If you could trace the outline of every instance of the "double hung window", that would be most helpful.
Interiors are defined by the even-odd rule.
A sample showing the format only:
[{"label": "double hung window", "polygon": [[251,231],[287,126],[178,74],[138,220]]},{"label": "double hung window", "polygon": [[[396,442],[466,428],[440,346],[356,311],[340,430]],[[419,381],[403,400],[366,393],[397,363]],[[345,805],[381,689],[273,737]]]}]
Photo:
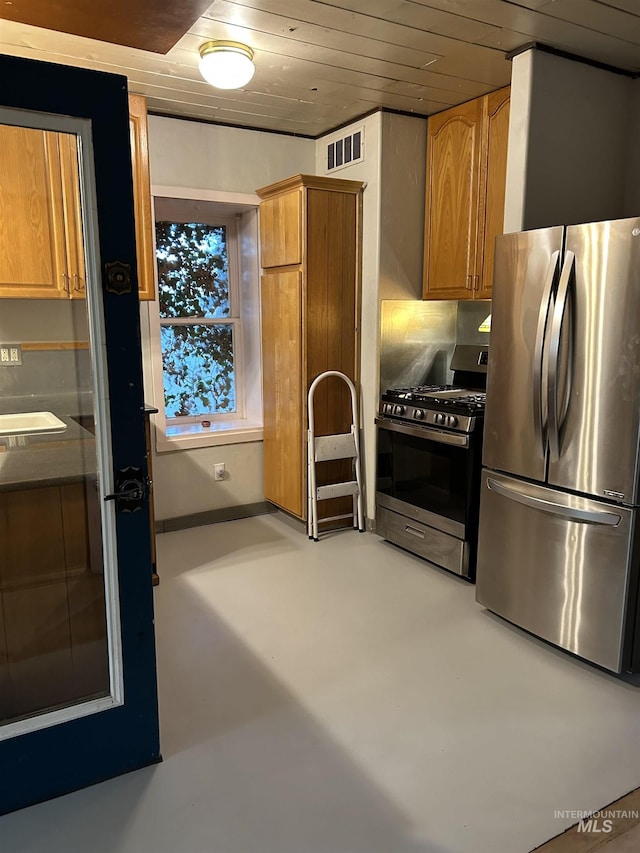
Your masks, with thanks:
[{"label": "double hung window", "polygon": [[149,329],[154,403],[160,411],[155,419],[156,449],[165,450],[262,440],[262,419],[257,205],[252,197],[227,203],[206,198],[213,194],[203,190],[204,198],[186,196],[189,191],[165,188],[176,195],[154,194],[156,236],[157,300],[149,306]]},{"label": "double hung window", "polygon": [[158,290],[165,417],[168,425],[174,422],[194,422],[226,415],[238,416],[242,394],[241,381],[238,370],[238,339],[240,335],[237,289],[235,222],[181,222],[156,220],[156,254],[158,270]]}]

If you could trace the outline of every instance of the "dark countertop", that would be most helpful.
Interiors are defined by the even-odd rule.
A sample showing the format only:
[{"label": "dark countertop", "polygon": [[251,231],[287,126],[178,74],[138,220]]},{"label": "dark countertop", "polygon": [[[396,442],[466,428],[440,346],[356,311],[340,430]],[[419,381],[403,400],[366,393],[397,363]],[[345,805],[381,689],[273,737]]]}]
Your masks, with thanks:
[{"label": "dark countertop", "polygon": [[[87,413],[88,407],[83,400],[79,406],[78,396],[74,395],[68,398],[49,399],[29,397],[0,400],[0,413],[39,411],[50,411],[68,426],[64,431],[40,434],[0,436],[0,491],[9,491],[58,485],[80,481],[86,478],[95,479],[97,474],[96,442],[91,430],[92,416]],[[154,407],[145,405],[145,416],[157,412]],[[85,412],[77,412],[78,408]]]},{"label": "dark countertop", "polygon": [[32,435],[22,435],[0,436],[0,491],[4,491],[66,484],[87,478],[95,479],[97,472],[96,445],[94,436],[68,416],[49,408],[45,411],[52,411],[68,426],[65,431]]}]

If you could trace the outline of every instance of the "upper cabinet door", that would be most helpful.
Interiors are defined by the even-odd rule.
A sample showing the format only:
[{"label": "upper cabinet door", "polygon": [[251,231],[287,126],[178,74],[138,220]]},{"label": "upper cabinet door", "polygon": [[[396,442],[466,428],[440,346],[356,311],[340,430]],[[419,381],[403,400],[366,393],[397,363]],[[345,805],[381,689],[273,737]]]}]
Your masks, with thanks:
[{"label": "upper cabinet door", "polygon": [[86,299],[86,279],[82,222],[77,139],[72,134],[58,134],[62,188],[65,242],[68,282],[68,296],[73,299]]},{"label": "upper cabinet door", "polygon": [[151,201],[148,138],[148,126],[146,100],[142,95],[129,94],[129,117],[136,237],[137,271],[139,299],[148,301],[155,299],[155,282],[154,227]]},{"label": "upper cabinet door", "polygon": [[59,134],[51,132],[14,126],[1,125],[0,131],[0,223],[0,296],[66,298],[71,288],[71,273],[68,268]]},{"label": "upper cabinet door", "polygon": [[476,298],[490,299],[492,290],[494,267],[495,239],[503,230],[506,181],[506,168],[509,126],[510,86],[489,94],[485,99],[486,109],[485,132],[484,138],[485,152],[482,159],[487,168],[483,168],[482,178],[481,197],[485,197],[484,218],[484,226],[482,230],[482,248],[481,265],[479,271],[479,288],[476,293]]},{"label": "upper cabinet door", "polygon": [[478,242],[478,219],[480,184],[480,161],[482,146],[482,99],[477,99],[431,117],[428,122],[427,149],[426,223],[425,235],[424,297],[432,299],[457,299],[472,298],[476,275]]},{"label": "upper cabinet door", "polygon": [[302,196],[300,188],[262,201],[260,207],[260,225],[261,267],[266,268],[302,264]]}]

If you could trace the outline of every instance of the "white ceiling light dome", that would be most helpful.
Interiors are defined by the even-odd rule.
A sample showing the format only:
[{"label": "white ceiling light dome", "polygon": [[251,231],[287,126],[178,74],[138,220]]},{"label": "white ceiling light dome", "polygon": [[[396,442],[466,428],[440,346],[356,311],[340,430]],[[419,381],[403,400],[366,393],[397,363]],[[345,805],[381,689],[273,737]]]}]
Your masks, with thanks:
[{"label": "white ceiling light dome", "polygon": [[214,87],[222,89],[237,89],[247,84],[253,77],[255,70],[253,59],[254,54],[251,48],[238,42],[221,40],[205,42],[199,49],[200,57],[199,69],[204,79]]}]

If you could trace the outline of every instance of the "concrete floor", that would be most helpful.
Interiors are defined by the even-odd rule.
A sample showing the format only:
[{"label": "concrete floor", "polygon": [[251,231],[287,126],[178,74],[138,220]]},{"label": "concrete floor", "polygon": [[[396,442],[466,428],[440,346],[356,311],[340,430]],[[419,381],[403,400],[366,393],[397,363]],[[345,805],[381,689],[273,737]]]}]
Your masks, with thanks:
[{"label": "concrete floor", "polygon": [[557,651],[498,620],[474,602],[474,587],[370,535],[339,531],[314,544],[275,514],[161,535],[158,542],[159,587],[155,589],[163,763],[0,819],[0,853],[365,853],[526,853],[576,822],[555,815],[556,811],[598,809],[640,785],[640,686],[615,679]]}]

